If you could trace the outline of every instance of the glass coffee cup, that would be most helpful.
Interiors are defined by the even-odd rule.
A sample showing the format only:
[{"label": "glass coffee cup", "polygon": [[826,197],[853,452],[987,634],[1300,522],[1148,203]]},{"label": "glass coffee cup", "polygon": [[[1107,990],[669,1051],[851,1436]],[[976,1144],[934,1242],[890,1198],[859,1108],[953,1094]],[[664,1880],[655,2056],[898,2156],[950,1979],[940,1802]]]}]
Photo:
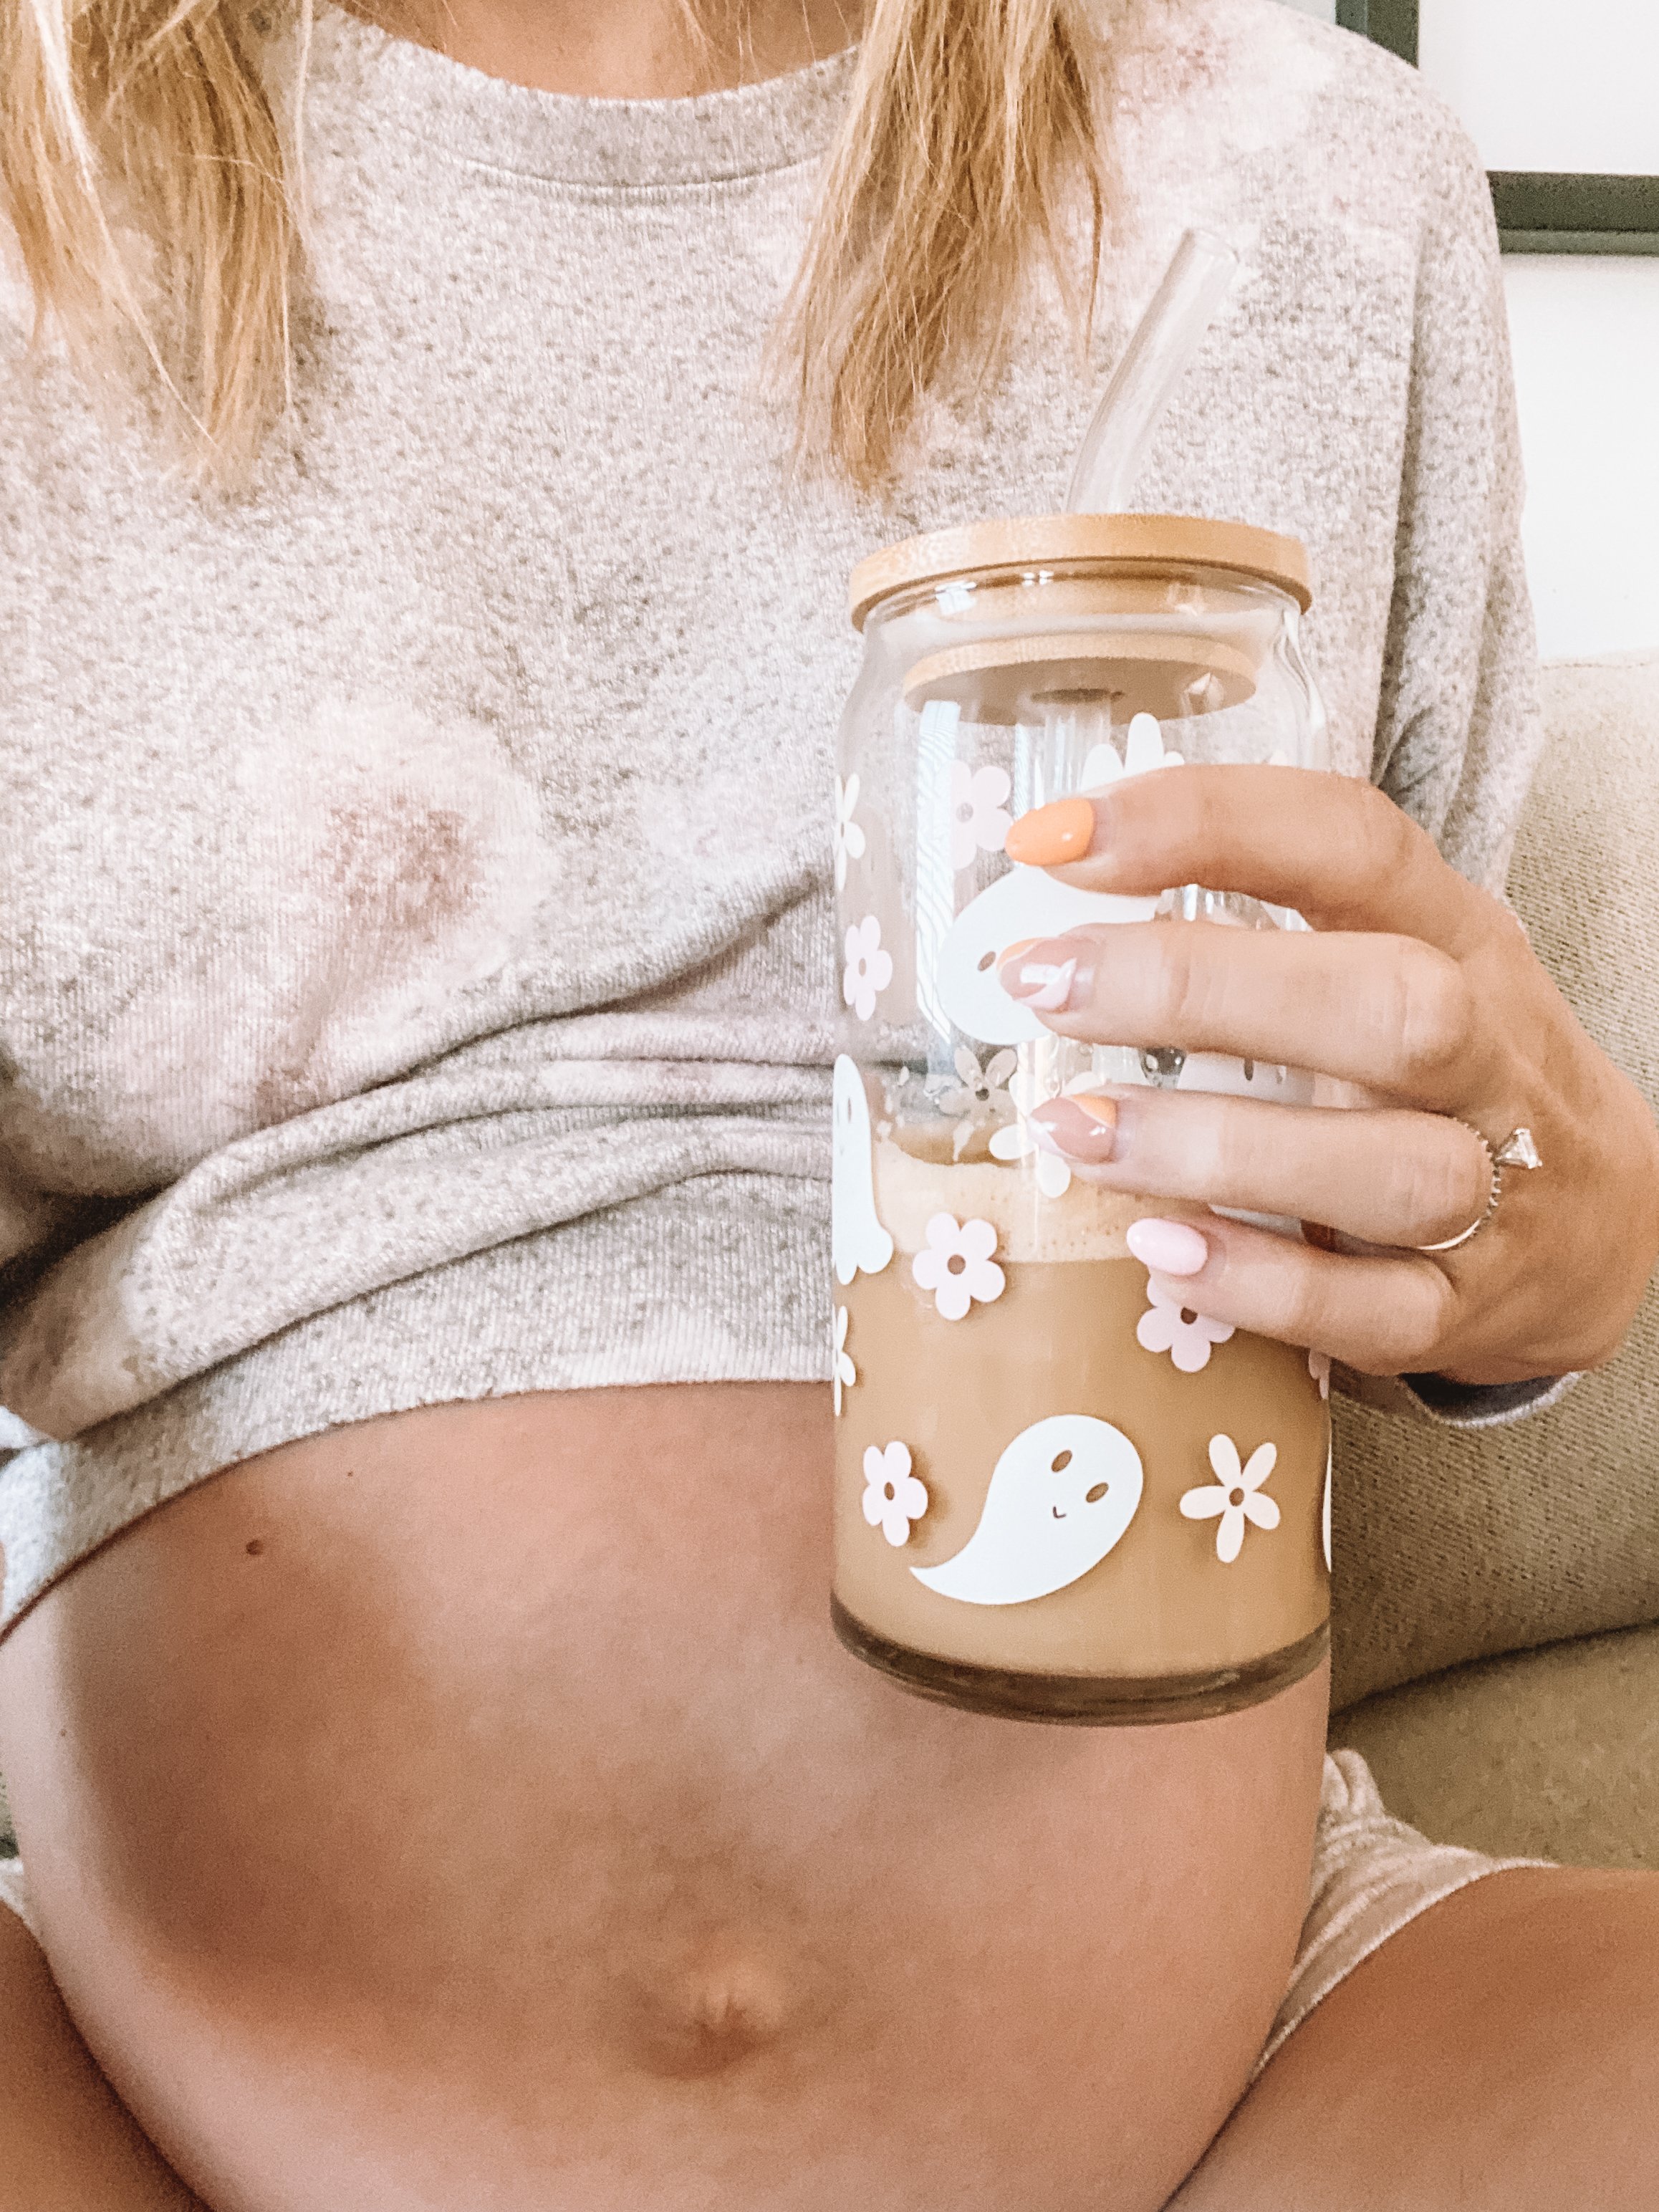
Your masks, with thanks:
[{"label": "glass coffee cup", "polygon": [[1305,927],[1291,912],[1194,885],[1136,900],[1086,891],[1008,860],[1003,845],[1014,817],[1064,796],[1197,762],[1328,766],[1325,719],[1297,638],[1310,597],[1305,553],[1297,542],[1246,526],[1182,517],[1072,515],[984,523],[909,541],[861,562],[851,588],[866,656],[842,722],[836,797],[842,1027],[834,1078],[835,1628],[852,1651],[915,1691],[980,1712],[1104,1724],[1206,1717],[1266,1699],[1314,1668],[1328,1644],[1328,1368],[1318,1356],[1222,1327],[1165,1297],[1124,1241],[1133,1220],[1182,1208],[1103,1189],[1075,1177],[1030,1116],[1060,1093],[1137,1082],[1310,1104],[1313,1079],[1300,1070],[1146,1044],[1099,1048],[1057,1037],[1000,985],[997,962],[1010,945],[1087,923],[1201,920],[1252,929]]}]

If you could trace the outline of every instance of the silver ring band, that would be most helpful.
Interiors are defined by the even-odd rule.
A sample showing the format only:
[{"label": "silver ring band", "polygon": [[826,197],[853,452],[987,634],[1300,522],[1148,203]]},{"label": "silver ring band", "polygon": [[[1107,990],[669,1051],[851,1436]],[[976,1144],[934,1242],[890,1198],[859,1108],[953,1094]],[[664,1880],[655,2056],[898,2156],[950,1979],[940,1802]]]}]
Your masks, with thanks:
[{"label": "silver ring band", "polygon": [[1490,1182],[1488,1199],[1485,1209],[1471,1225],[1452,1238],[1413,1248],[1421,1254],[1431,1255],[1451,1252],[1468,1243],[1492,1219],[1503,1194],[1504,1170],[1513,1167],[1529,1170],[1543,1165],[1530,1129],[1518,1125],[1496,1150],[1480,1130],[1466,1122],[1461,1122],[1481,1144],[1489,1163]]}]

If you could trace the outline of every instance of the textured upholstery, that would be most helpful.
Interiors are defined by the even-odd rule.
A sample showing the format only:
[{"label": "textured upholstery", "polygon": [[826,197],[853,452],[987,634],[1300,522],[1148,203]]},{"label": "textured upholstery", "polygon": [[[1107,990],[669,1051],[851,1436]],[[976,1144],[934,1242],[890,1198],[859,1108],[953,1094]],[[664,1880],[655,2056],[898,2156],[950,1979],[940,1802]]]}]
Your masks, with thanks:
[{"label": "textured upholstery", "polygon": [[[1396,1419],[1344,1406],[1337,1419],[1335,1693],[1338,1705],[1380,1691],[1336,1716],[1331,1738],[1367,1755],[1390,1808],[1441,1841],[1583,1863],[1659,1869],[1659,1627],[1634,1625],[1659,1621],[1659,1291],[1652,1287],[1623,1353],[1608,1370],[1586,1378],[1556,1409],[1513,1427],[1476,1434],[1430,1432]],[[1659,855],[1659,656],[1639,663],[1554,668],[1547,678],[1553,743],[1530,801],[1510,885],[1537,949],[1594,1036],[1659,1101],[1659,921],[1656,921],[1655,863]]]},{"label": "textured upholstery", "polygon": [[[1555,1409],[1509,1427],[1471,1432],[1445,1431],[1344,1404],[1338,1407],[1334,1500],[1334,1703],[1338,1705],[1462,1662],[1578,1635],[1659,1620],[1659,1290],[1652,1289],[1621,1356],[1607,1371],[1585,1378]],[[1546,682],[1553,739],[1525,815],[1510,890],[1538,951],[1590,1032],[1655,1099],[1659,1099],[1659,913],[1653,866],[1659,852],[1659,655],[1642,662],[1552,668]]]},{"label": "textured upholstery", "polygon": [[1578,1863],[1659,1869],[1659,1627],[1647,1627],[1568,1642],[1463,1667],[1370,1699],[1336,1717],[1331,1741],[1356,1747],[1369,1759],[1389,1810],[1436,1838],[1502,1855],[1537,1856]]}]

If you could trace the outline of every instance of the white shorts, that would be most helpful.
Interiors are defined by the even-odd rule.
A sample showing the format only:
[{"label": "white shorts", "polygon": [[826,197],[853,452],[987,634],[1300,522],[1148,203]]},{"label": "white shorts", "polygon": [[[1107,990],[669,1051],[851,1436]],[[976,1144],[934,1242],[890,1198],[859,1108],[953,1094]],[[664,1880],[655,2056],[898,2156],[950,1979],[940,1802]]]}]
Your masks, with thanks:
[{"label": "white shorts", "polygon": [[1462,1847],[1437,1844],[1387,1812],[1364,1757],[1346,1748],[1326,1757],[1312,1871],[1310,1901],[1288,1989],[1256,2065],[1257,2075],[1322,2000],[1363,1961],[1424,1911],[1486,1875],[1547,1863],[1534,1859],[1497,1859]]}]

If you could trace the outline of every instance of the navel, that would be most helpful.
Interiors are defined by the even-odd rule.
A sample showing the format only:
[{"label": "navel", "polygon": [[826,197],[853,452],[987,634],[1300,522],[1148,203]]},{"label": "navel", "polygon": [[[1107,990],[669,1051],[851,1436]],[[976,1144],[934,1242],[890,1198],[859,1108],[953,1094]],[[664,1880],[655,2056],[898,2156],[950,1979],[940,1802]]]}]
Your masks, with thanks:
[{"label": "navel", "polygon": [[713,1954],[631,1990],[627,2036],[635,2060],[644,2070],[672,2078],[691,2079],[719,2074],[781,2043],[794,2009],[782,1975],[770,1963],[751,1954],[735,1951]]}]

